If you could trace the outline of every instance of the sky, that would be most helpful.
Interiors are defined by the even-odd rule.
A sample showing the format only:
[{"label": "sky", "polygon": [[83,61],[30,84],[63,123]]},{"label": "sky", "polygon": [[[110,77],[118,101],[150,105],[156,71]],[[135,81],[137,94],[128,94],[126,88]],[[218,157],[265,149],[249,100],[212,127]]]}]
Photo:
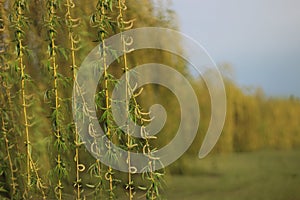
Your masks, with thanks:
[{"label": "sky", "polygon": [[238,0],[171,0],[171,7],[176,13],[180,28],[180,31],[190,36],[203,46],[217,64],[228,63],[232,66],[234,72],[233,76],[236,83],[243,87],[253,86],[262,88],[268,96],[285,96],[294,95],[300,97],[300,0]]}]

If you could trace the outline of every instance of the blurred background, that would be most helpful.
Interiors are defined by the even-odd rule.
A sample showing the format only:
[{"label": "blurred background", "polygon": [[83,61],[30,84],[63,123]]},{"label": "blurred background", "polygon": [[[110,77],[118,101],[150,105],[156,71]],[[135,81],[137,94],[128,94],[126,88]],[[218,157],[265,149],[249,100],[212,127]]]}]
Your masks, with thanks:
[{"label": "blurred background", "polygon": [[[219,141],[212,154],[202,160],[196,160],[197,151],[201,143],[199,139],[184,157],[172,166],[180,165],[176,175],[170,177],[170,197],[176,199],[300,199],[300,193],[297,189],[300,184],[300,174],[298,169],[300,165],[299,139],[300,123],[299,97],[300,73],[300,11],[300,2],[296,0],[268,0],[238,1],[234,0],[188,1],[173,0],[168,2],[178,23],[179,30],[195,39],[206,49],[221,71],[226,85],[227,99],[227,117],[223,132]],[[207,118],[203,116],[207,111],[209,97],[201,91],[200,106],[202,112],[199,135],[204,134],[207,127],[203,124]],[[159,0],[155,3],[159,7]]]}]

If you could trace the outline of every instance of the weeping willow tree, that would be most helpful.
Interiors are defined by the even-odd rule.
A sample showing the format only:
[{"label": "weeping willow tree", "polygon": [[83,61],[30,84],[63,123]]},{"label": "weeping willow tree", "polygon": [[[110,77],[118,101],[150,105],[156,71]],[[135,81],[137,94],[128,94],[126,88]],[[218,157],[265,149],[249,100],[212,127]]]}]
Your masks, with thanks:
[{"label": "weeping willow tree", "polygon": [[[151,152],[165,145],[174,137],[180,122],[180,108],[175,96],[165,88],[155,85],[145,85],[142,90],[136,91],[130,85],[131,77],[129,71],[140,65],[148,63],[160,63],[173,67],[189,78],[186,61],[166,52],[154,49],[128,51],[127,47],[132,41],[122,38],[123,55],[110,65],[98,66],[105,70],[103,77],[99,82],[95,99],[99,124],[105,131],[105,136],[128,152],[126,166],[128,173],[121,172],[103,164],[92,156],[79,135],[79,131],[72,117],[72,91],[79,67],[90,51],[101,42],[106,49],[105,40],[111,36],[138,27],[152,26],[178,28],[172,12],[168,9],[168,5],[156,4],[149,0],[107,0],[89,1],[55,0],[40,1],[36,0],[0,0],[0,169],[0,199],[161,199],[164,171],[152,170]],[[300,146],[300,132],[297,120],[300,112],[300,104],[298,98],[282,99],[269,99],[259,93],[245,94],[232,80],[225,80],[228,106],[227,120],[220,140],[214,152],[249,151],[267,147],[288,149]],[[117,127],[111,116],[111,93],[121,76],[125,76],[126,95],[133,97],[126,103],[129,117],[143,128],[151,121],[148,111],[151,105],[159,103],[166,108],[168,116],[165,126],[155,139],[150,137],[136,138],[131,135],[127,126],[123,129]],[[197,93],[203,118],[196,138],[188,153],[196,156],[198,149],[209,124],[210,110],[209,94],[203,81],[190,78]],[[142,152],[149,155],[148,170],[142,174],[136,173],[134,163],[129,162],[133,152]],[[185,173],[184,158],[166,170],[173,172]],[[161,80],[165,75],[155,72]],[[175,46],[181,51],[180,40]],[[160,44],[165,45],[163,37]],[[150,41],[154,38],[145,38]],[[150,68],[148,73],[153,73]],[[113,152],[109,156],[114,157]]]},{"label": "weeping willow tree", "polygon": [[[110,166],[106,166],[89,154],[80,138],[77,127],[72,118],[72,101],[71,96],[78,68],[88,52],[101,42],[105,45],[105,39],[115,34],[134,28],[146,26],[175,27],[177,23],[172,20],[174,14],[165,12],[165,8],[154,8],[153,2],[146,0],[136,2],[131,0],[102,0],[90,2],[67,0],[29,1],[25,0],[7,1],[0,1],[1,58],[0,62],[1,98],[1,140],[0,192],[1,198],[14,199],[110,199],[133,199],[137,198],[156,199],[161,199],[162,173],[151,170],[143,175],[135,173],[133,164],[128,162],[128,173],[119,172]],[[116,81],[124,74],[129,80],[128,71],[135,66],[159,58],[168,64],[174,64],[171,57],[158,51],[152,53],[149,61],[149,52],[126,53],[110,66],[104,66],[104,79],[100,80],[98,92],[95,97],[97,105],[101,105],[98,110],[99,123],[106,126],[106,136],[129,152],[126,159],[130,160],[130,152],[141,152],[145,147],[149,153],[159,144],[147,138],[137,139],[131,136],[129,132],[117,128],[110,116],[110,95]],[[141,96],[133,95],[130,106],[137,112],[129,113],[136,123],[143,124],[150,121],[141,108],[147,104]],[[150,97],[156,90],[150,89],[147,93]],[[126,48],[126,41],[123,39],[124,53]],[[134,90],[128,86],[126,92]]]}]

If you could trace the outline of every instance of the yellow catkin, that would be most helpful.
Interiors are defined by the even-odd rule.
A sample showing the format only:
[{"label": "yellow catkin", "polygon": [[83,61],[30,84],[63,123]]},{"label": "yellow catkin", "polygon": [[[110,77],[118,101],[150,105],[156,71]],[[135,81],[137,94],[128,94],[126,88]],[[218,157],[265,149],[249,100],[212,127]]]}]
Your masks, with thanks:
[{"label": "yellow catkin", "polygon": [[[73,28],[78,25],[79,21],[79,19],[73,19],[71,15],[71,9],[75,7],[75,3],[71,0],[66,0],[66,5],[67,9],[66,16],[67,25],[69,30],[69,39],[71,47],[71,59],[72,63],[71,65],[73,82],[75,83],[76,77],[76,69],[77,71],[76,64],[76,59],[75,54],[77,49],[76,48],[76,44],[79,42],[75,40],[74,35]],[[76,199],[79,200],[81,199],[81,194],[82,192],[81,187],[82,187],[81,183],[80,172],[84,171],[84,167],[85,168],[83,164],[80,164],[79,155],[79,151],[80,143],[79,136],[76,124],[74,124],[75,126],[75,132],[74,130],[75,139],[74,144],[75,142],[75,155],[76,173],[76,180],[74,185],[76,192]]]},{"label": "yellow catkin", "polygon": [[[32,176],[35,176],[37,182],[36,187],[41,191],[43,200],[47,198],[44,191],[44,186],[42,185],[42,181],[38,173],[38,170],[36,164],[32,158],[32,149],[30,139],[29,129],[31,125],[29,121],[28,110],[27,111],[28,106],[26,90],[26,79],[24,59],[24,52],[25,47],[23,44],[23,38],[22,34],[16,32],[22,31],[24,20],[24,11],[26,6],[26,2],[19,0],[17,0],[15,3],[16,18],[14,22],[15,23],[16,41],[18,48],[17,56],[17,60],[20,72],[21,78],[21,102],[23,110],[24,130],[25,134],[26,154],[26,175],[27,179],[26,184],[26,190],[25,192],[28,196],[31,189],[32,185]],[[33,172],[33,175],[30,173]]]},{"label": "yellow catkin", "polygon": [[60,107],[61,107],[60,103],[58,75],[58,69],[56,49],[57,49],[56,42],[56,35],[55,31],[56,15],[57,11],[56,9],[58,6],[58,2],[55,0],[49,0],[48,3],[48,10],[49,36],[49,40],[51,48],[49,50],[50,57],[49,59],[53,75],[53,81],[54,101],[55,105],[53,109],[53,112],[55,112],[54,120],[56,123],[54,129],[54,134],[56,142],[59,146],[57,150],[56,161],[56,169],[62,173],[63,174],[57,174],[57,181],[55,189],[55,193],[58,199],[61,200],[62,198],[63,191],[62,176],[63,178],[65,172],[62,159],[61,148],[64,144],[62,137],[60,119],[59,120],[60,114]]},{"label": "yellow catkin", "polygon": [[[132,147],[130,146],[132,138],[131,137],[129,131],[129,129],[128,122],[126,126],[127,141],[126,143],[128,148],[127,153],[128,174],[128,196],[130,200],[132,200],[134,196],[132,184],[133,184],[133,182],[131,170],[132,166],[131,165],[131,154],[130,152]],[[129,82],[128,71],[128,66],[126,49],[126,45],[122,33],[121,35],[122,46],[123,48],[123,65],[125,76],[125,90],[126,98],[125,96],[126,102],[125,101],[126,109],[126,118],[129,119],[128,114],[129,106],[128,108],[129,103],[127,99],[128,99],[128,86]],[[123,13],[126,9],[125,0],[118,0],[118,4],[119,14],[117,18],[118,22],[119,30],[120,28],[121,34],[124,30],[126,29],[125,24],[123,17]]]},{"label": "yellow catkin", "polygon": [[[14,168],[12,159],[11,152],[12,147],[10,147],[10,143],[8,136],[9,132],[7,128],[8,124],[9,125],[7,120],[5,120],[3,111],[1,111],[2,132],[4,141],[5,143],[6,159],[7,159],[9,165],[11,186],[11,194],[13,198],[16,193],[17,185],[16,180],[18,179],[14,176],[16,171]],[[9,89],[5,80],[1,80],[3,81],[1,86],[5,89],[5,95],[2,95],[1,96],[2,104],[4,107],[5,103],[9,108],[10,106],[11,100],[10,96]],[[3,3],[4,2],[0,1],[0,21],[2,25],[0,29],[0,32],[4,37],[5,33],[6,27],[5,23],[6,19],[4,19],[5,15]],[[1,64],[0,68],[0,72],[4,73],[6,72],[7,74],[6,64],[4,63],[0,63],[4,65],[2,66]],[[4,100],[6,94],[7,99],[8,99],[8,103],[7,104],[4,102]],[[6,44],[2,36],[1,38],[1,42],[2,44]],[[5,53],[5,49],[2,49],[0,53]],[[11,109],[6,109],[9,110]],[[11,120],[13,119],[8,119]]]},{"label": "yellow catkin", "polygon": [[[108,67],[106,61],[106,52],[107,48],[105,42],[105,34],[103,31],[101,34],[101,41],[103,49],[103,59],[104,77],[104,81],[105,101],[105,108],[106,112],[109,112],[110,107],[109,98],[109,90],[108,86],[109,82],[108,75]],[[111,166],[108,166],[108,168],[107,172],[105,176],[109,183],[109,190],[108,188],[109,194],[109,199],[113,199],[114,197],[113,188],[114,190],[113,183],[113,171]],[[99,10],[98,10],[101,14],[100,13],[100,18],[101,22],[103,22],[108,19],[105,19],[106,14],[105,7],[105,2],[103,1],[102,0],[100,4],[101,6]],[[111,128],[109,124],[107,126],[106,134],[109,139],[113,138],[112,137]],[[110,144],[108,142],[108,149],[110,148]]]},{"label": "yellow catkin", "polygon": [[15,182],[16,178],[14,172],[15,172],[14,168],[10,151],[10,142],[7,136],[8,132],[7,127],[6,129],[7,123],[8,122],[5,122],[3,113],[1,112],[2,115],[1,118],[2,125],[1,123],[2,129],[3,138],[5,143],[5,148],[8,162],[10,171],[11,189],[11,195],[14,196],[16,192],[17,183]]}]

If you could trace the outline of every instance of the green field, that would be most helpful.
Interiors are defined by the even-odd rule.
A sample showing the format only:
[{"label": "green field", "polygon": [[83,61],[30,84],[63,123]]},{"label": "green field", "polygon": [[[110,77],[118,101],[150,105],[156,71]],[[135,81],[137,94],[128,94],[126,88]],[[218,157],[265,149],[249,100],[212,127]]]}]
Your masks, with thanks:
[{"label": "green field", "polygon": [[237,200],[300,200],[300,151],[262,151],[264,152],[241,153],[237,153],[225,155],[212,155],[202,160],[200,160],[194,157],[185,159],[185,164],[184,175],[170,175],[166,177],[165,196],[167,199],[178,200]]}]

